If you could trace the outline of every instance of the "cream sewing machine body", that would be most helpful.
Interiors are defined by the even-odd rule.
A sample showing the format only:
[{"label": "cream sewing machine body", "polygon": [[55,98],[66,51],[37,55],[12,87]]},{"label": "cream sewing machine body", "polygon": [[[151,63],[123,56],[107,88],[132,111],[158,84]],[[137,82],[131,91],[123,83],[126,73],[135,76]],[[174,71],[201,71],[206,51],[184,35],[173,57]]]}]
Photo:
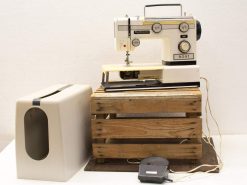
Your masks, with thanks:
[{"label": "cream sewing machine body", "polygon": [[[163,88],[191,86],[200,86],[200,81],[199,67],[196,63],[196,41],[200,38],[201,32],[200,23],[191,16],[182,16],[182,9],[181,4],[169,4],[167,5],[159,4],[157,5],[146,5],[144,9],[144,17],[130,17],[116,18],[114,21],[114,31],[115,47],[117,51],[122,51],[126,52],[125,64],[115,65],[104,65],[102,69],[103,73],[102,84],[106,91],[124,90],[135,89]],[[152,63],[148,64],[132,64],[129,58],[130,52],[134,51],[136,47],[140,47],[143,39],[158,39],[163,43],[161,63],[155,64]],[[181,8],[181,16],[173,17],[162,17],[154,18],[145,16],[145,8],[156,6],[180,6]],[[121,81],[110,81],[109,74],[111,72],[115,72],[117,71],[120,73]]]},{"label": "cream sewing machine body", "polygon": [[[115,47],[117,51],[125,51],[127,52],[134,51],[135,48],[141,46],[141,39],[159,39],[163,42],[162,55],[162,62],[165,64],[178,63],[182,61],[184,63],[186,62],[191,64],[195,64],[196,58],[196,20],[192,17],[165,18],[161,18],[157,19],[153,18],[135,17],[125,17],[123,18],[117,18],[114,23],[115,43]],[[131,29],[130,30],[130,37],[128,31],[128,20],[130,20]]]}]

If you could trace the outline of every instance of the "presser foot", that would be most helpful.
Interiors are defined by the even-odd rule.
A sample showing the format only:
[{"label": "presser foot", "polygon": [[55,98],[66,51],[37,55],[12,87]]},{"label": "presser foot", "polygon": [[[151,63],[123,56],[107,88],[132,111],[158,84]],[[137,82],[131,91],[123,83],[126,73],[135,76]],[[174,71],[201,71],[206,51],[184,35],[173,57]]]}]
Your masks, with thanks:
[{"label": "presser foot", "polygon": [[126,65],[131,65],[129,64],[133,62],[129,60],[129,55],[130,57],[129,51],[126,51],[126,57],[125,61]]}]

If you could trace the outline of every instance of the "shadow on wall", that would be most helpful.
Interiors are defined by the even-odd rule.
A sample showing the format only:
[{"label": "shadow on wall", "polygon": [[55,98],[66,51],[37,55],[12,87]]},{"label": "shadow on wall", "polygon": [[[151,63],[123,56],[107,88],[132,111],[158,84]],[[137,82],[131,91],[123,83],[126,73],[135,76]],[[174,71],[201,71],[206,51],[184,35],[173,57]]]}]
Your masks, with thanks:
[{"label": "shadow on wall", "polygon": [[13,136],[4,135],[0,135],[0,152],[13,140]]}]

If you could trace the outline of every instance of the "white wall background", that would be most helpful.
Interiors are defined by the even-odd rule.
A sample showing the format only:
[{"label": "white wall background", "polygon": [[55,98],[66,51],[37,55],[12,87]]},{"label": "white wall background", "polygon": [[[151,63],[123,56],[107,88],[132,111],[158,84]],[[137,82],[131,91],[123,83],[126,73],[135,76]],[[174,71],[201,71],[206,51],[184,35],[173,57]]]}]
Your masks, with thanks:
[{"label": "white wall background", "polygon": [[[175,1],[121,0],[122,1],[111,0],[100,1],[92,0],[88,1],[74,0],[0,0],[0,134],[14,135],[15,107],[15,101],[20,97],[29,93],[57,83],[75,83],[90,84],[95,88],[100,85],[101,75],[101,65],[108,63],[121,63],[124,59],[124,53],[114,51],[113,32],[113,18],[127,14],[130,16],[143,15],[143,8],[144,4],[161,3],[170,3]],[[246,43],[247,39],[247,1],[243,0],[214,0],[200,1],[196,0],[184,1],[176,0],[183,4],[184,10],[193,14],[202,24],[203,31],[201,39],[198,43],[198,61],[201,67],[201,74],[210,80],[210,96],[213,111],[220,124],[223,134],[247,134],[246,114],[247,110],[247,85],[246,81],[247,73]],[[133,61],[143,61],[160,62],[160,45],[153,43],[142,45],[132,56]]]}]

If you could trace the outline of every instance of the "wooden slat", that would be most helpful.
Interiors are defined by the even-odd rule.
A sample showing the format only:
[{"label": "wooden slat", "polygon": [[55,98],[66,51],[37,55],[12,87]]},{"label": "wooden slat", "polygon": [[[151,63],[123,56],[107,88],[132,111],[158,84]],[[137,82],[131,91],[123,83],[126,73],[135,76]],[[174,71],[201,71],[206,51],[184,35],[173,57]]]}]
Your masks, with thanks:
[{"label": "wooden slat", "polygon": [[179,89],[171,89],[147,91],[143,90],[137,91],[109,92],[105,93],[101,91],[96,92],[92,94],[91,99],[91,108],[92,114],[117,113],[149,113],[172,112],[180,112],[201,113],[201,93],[199,88],[181,88]]},{"label": "wooden slat", "polygon": [[133,99],[135,98],[123,99],[92,99],[91,104],[91,111],[93,114],[112,113],[148,113],[171,112],[201,112],[201,98],[196,96],[193,98],[164,98],[160,97],[146,98]]},{"label": "wooden slat", "polygon": [[93,138],[200,138],[202,133],[202,129],[201,118],[167,118],[162,119],[92,119],[92,132]]},{"label": "wooden slat", "polygon": [[157,156],[164,157],[170,159],[197,159],[201,158],[202,154],[202,144],[93,144],[93,154],[95,158],[144,158],[152,156]]},{"label": "wooden slat", "polygon": [[[203,140],[202,141],[202,158],[198,159],[187,160],[183,159],[178,160],[178,159],[173,160],[169,160],[169,168],[175,171],[188,171],[197,167],[203,164],[207,164],[218,165],[217,155],[216,154],[213,148],[213,147],[208,144]],[[104,159],[104,163],[102,164],[103,163],[98,164],[94,158],[91,158],[87,165],[84,169],[86,171],[101,171],[122,172],[138,172],[139,166],[138,164],[129,164],[126,159]],[[213,166],[203,166],[205,167],[198,168],[195,172],[199,171],[204,172],[216,168]],[[220,169],[217,169],[212,172],[214,172],[218,173]],[[211,138],[211,142],[213,145],[213,141]]]}]

